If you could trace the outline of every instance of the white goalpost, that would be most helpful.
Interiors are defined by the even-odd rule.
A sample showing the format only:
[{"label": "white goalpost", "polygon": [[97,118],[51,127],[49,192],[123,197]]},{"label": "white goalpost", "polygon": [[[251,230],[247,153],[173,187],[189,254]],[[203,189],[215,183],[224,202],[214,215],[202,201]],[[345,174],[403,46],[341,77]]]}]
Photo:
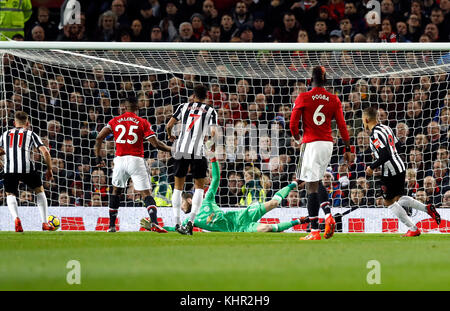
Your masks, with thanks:
[{"label": "white goalpost", "polygon": [[[289,121],[294,102],[299,93],[309,90],[312,67],[320,65],[327,70],[327,89],[340,97],[356,158],[349,167],[342,160],[344,146],[336,129],[333,157],[323,182],[329,192],[332,214],[345,214],[339,220],[338,229],[343,232],[402,232],[407,230],[382,204],[377,176],[368,178],[364,174],[365,164],[372,161],[368,136],[362,128],[361,112],[367,107],[376,106],[381,122],[392,127],[402,144],[401,155],[408,168],[405,190],[419,201],[435,204],[444,219],[438,228],[425,213],[408,211],[421,230],[432,232],[450,232],[450,193],[449,171],[450,149],[450,43],[251,43],[110,43],[88,42],[0,42],[0,132],[12,127],[14,111],[23,110],[29,114],[33,131],[38,134],[49,148],[53,159],[55,181],[44,183],[51,213],[62,217],[64,230],[106,230],[108,198],[114,153],[114,141],[109,137],[101,148],[107,165],[104,169],[96,168],[93,148],[96,135],[111,118],[121,113],[121,102],[131,98],[137,100],[140,106],[139,115],[149,120],[159,139],[166,141],[165,125],[179,104],[190,100],[195,84],[202,83],[209,87],[208,99],[218,113],[220,139],[217,152],[221,165],[221,181],[217,199],[220,206],[226,208],[242,208],[252,201],[270,199],[273,194],[293,180],[300,150],[289,134]],[[165,225],[172,225],[171,197],[173,184],[173,165],[169,155],[155,150],[148,143],[145,156],[152,178],[153,194],[159,207],[158,215]],[[280,207],[264,216],[263,222],[272,223],[287,221],[306,215],[306,194],[303,189],[290,194]],[[130,183],[119,211],[121,230],[139,230],[140,208],[140,199]],[[23,224],[35,222],[34,198],[26,188],[21,186],[19,197],[20,212],[31,219]],[[0,230],[10,230],[12,221],[7,211],[3,186],[0,190]],[[261,171],[261,180],[248,180],[244,170],[250,166]],[[37,167],[42,173],[44,164],[38,152],[33,156]],[[296,226],[288,231],[301,232],[307,228]],[[188,189],[193,183],[188,179]]]}]

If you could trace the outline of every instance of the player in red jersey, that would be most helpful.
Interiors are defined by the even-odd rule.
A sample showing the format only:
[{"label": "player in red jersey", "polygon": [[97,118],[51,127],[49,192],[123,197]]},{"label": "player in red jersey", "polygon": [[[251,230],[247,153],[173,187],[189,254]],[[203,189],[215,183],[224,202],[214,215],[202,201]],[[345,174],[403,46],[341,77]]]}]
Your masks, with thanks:
[{"label": "player in red jersey", "polygon": [[153,146],[162,151],[171,152],[171,148],[162,142],[158,140],[155,134],[151,129],[150,123],[146,120],[137,116],[136,112],[139,108],[135,100],[127,99],[125,103],[126,112],[121,115],[110,120],[106,126],[101,130],[96,139],[95,152],[99,166],[105,166],[100,154],[101,146],[103,141],[108,135],[113,134],[116,148],[116,156],[114,159],[114,164],[112,181],[113,189],[110,199],[110,206],[109,213],[110,217],[109,232],[116,232],[115,221],[117,216],[120,203],[120,197],[131,176],[135,190],[140,191],[147,209],[152,225],[152,231],[163,233],[168,232],[157,224],[157,216],[156,203],[151,194],[151,188],[149,172],[144,159],[144,148],[143,144],[144,140],[148,140]]},{"label": "player in red jersey", "polygon": [[[343,158],[347,161],[350,159],[350,140],[343,114],[341,103],[337,96],[326,91],[324,87],[326,80],[326,73],[324,67],[320,66],[316,66],[312,72],[312,76],[313,90],[300,94],[296,99],[290,122],[290,129],[293,136],[297,143],[300,143],[299,124],[300,119],[302,120],[303,130],[303,138],[301,144],[301,152],[296,174],[297,179],[306,182],[306,188],[308,197],[308,201],[307,205],[309,217],[311,221],[311,233],[305,237],[301,238],[303,240],[321,240],[318,223],[318,216],[320,207],[319,202],[323,202],[328,201],[328,196],[326,191],[321,182],[332,155],[333,143],[331,123],[332,119],[335,119],[343,140],[346,146],[346,151]],[[329,238],[334,234],[335,222],[329,210],[325,212],[326,216],[326,225],[324,237]]]}]

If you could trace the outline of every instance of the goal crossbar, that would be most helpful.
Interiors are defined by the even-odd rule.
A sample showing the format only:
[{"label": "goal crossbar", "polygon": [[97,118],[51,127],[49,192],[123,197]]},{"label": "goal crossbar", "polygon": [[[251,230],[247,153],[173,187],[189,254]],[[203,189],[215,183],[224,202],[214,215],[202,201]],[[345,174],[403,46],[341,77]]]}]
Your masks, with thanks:
[{"label": "goal crossbar", "polygon": [[49,41],[47,42],[15,41],[0,42],[0,50],[5,49],[52,49],[75,50],[175,50],[191,50],[198,51],[202,50],[215,51],[253,51],[257,50],[278,51],[294,51],[298,50],[305,51],[335,51],[337,50],[346,51],[441,51],[446,50],[450,52],[450,43],[446,42],[420,43],[334,43],[192,43],[188,42],[184,43],[172,43],[158,42],[154,43],[136,42],[135,43],[121,42],[108,43],[102,42],[59,42]]}]

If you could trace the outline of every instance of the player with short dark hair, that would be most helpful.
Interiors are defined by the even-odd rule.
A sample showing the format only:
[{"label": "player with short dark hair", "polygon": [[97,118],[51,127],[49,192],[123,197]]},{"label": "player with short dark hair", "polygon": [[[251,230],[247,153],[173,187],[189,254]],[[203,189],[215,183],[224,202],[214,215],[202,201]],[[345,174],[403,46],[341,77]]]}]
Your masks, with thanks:
[{"label": "player with short dark hair", "polygon": [[17,203],[18,187],[20,180],[33,190],[36,196],[36,203],[39,208],[42,224],[42,230],[47,231],[52,231],[56,229],[47,223],[47,218],[48,202],[43,188],[40,174],[36,171],[31,155],[32,149],[37,148],[42,155],[47,166],[46,176],[46,180],[53,180],[52,165],[52,160],[48,149],[43,143],[39,136],[29,129],[30,124],[28,114],[22,111],[17,111],[15,114],[14,124],[15,128],[7,131],[2,134],[0,141],[0,156],[4,154],[4,186],[7,197],[7,205],[15,221],[15,232],[23,232],[21,221],[18,215]]},{"label": "player with short dark hair", "polygon": [[96,139],[95,151],[98,166],[101,167],[105,165],[103,160],[100,155],[100,151],[103,140],[108,136],[112,134],[114,137],[116,149],[116,156],[114,159],[114,164],[112,180],[113,190],[110,198],[109,208],[110,221],[108,232],[116,232],[115,222],[117,217],[120,201],[120,197],[130,178],[132,179],[134,188],[141,193],[151,221],[151,225],[149,230],[160,233],[168,232],[158,225],[156,203],[154,199],[151,195],[151,188],[149,172],[148,168],[144,159],[144,148],[143,144],[144,140],[148,140],[153,146],[160,150],[167,152],[171,152],[171,148],[159,140],[151,129],[150,123],[145,119],[139,117],[136,113],[140,107],[134,99],[128,99],[124,101],[126,112],[121,115],[110,120],[106,126],[101,130]]},{"label": "player with short dark hair", "polygon": [[[301,93],[296,99],[290,122],[290,130],[297,144],[300,144],[299,123],[302,119],[303,137],[301,144],[300,159],[297,167],[296,176],[298,180],[306,182],[308,212],[311,223],[311,233],[300,239],[305,240],[319,240],[321,239],[318,221],[318,215],[320,207],[320,202],[324,202],[328,201],[328,196],[321,182],[331,159],[333,148],[333,139],[332,134],[331,121],[335,119],[346,148],[344,155],[344,160],[349,161],[351,156],[350,151],[350,139],[343,113],[341,102],[337,96],[328,92],[324,87],[327,81],[325,68],[321,66],[315,66],[312,72],[312,81],[313,87],[311,91]],[[326,227],[324,237],[329,239],[333,234],[336,223],[331,214],[326,212]]]},{"label": "player with short dark hair", "polygon": [[367,166],[366,171],[366,176],[372,176],[375,169],[381,166],[381,188],[384,200],[384,205],[388,207],[409,229],[404,236],[407,237],[419,236],[421,233],[406,212],[404,208],[412,208],[420,210],[427,213],[435,220],[438,225],[440,224],[440,216],[432,204],[425,205],[411,197],[405,195],[405,177],[406,167],[397,150],[399,147],[399,141],[391,128],[378,122],[378,112],[376,108],[372,107],[368,107],[363,112],[362,118],[365,130],[370,131],[370,147],[375,158],[374,162]]},{"label": "player with short dark hair", "polygon": [[[179,136],[175,144],[175,152],[174,156],[175,160],[175,180],[174,189],[172,197],[172,204],[174,212],[177,232],[184,234],[192,235],[194,219],[202,204],[206,174],[208,169],[208,164],[205,157],[204,144],[204,140],[210,128],[211,136],[213,139],[216,133],[215,128],[217,124],[217,114],[213,107],[209,106],[207,103],[208,88],[201,83],[194,88],[194,101],[190,103],[181,104],[176,110],[174,114],[168,123],[166,128],[169,140],[174,141],[176,137],[172,134],[172,130],[176,123],[180,122],[181,127]],[[185,227],[181,227],[180,211],[185,180],[189,167],[193,175],[195,189],[192,200],[192,210],[190,218]]]}]

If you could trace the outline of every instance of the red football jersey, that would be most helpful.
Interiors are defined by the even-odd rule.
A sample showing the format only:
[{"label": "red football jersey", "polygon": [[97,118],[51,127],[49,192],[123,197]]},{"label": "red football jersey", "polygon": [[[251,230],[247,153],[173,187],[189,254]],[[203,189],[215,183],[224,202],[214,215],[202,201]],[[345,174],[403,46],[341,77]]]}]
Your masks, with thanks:
[{"label": "red football jersey", "polygon": [[341,103],[339,99],[336,95],[330,93],[321,87],[314,87],[311,91],[300,94],[296,99],[290,122],[290,129],[293,136],[298,138],[299,134],[299,122],[302,118],[303,132],[303,136],[302,143],[306,143],[316,141],[333,141],[331,123],[332,119],[336,119],[337,125],[341,134],[342,140],[349,141],[349,135],[343,114]]},{"label": "red football jersey", "polygon": [[144,157],[144,152],[143,141],[156,134],[151,129],[150,123],[146,120],[137,116],[137,115],[131,112],[126,112],[123,114],[114,118],[108,122],[108,126],[113,132],[116,145],[116,156],[123,156],[130,155],[140,157]]}]

